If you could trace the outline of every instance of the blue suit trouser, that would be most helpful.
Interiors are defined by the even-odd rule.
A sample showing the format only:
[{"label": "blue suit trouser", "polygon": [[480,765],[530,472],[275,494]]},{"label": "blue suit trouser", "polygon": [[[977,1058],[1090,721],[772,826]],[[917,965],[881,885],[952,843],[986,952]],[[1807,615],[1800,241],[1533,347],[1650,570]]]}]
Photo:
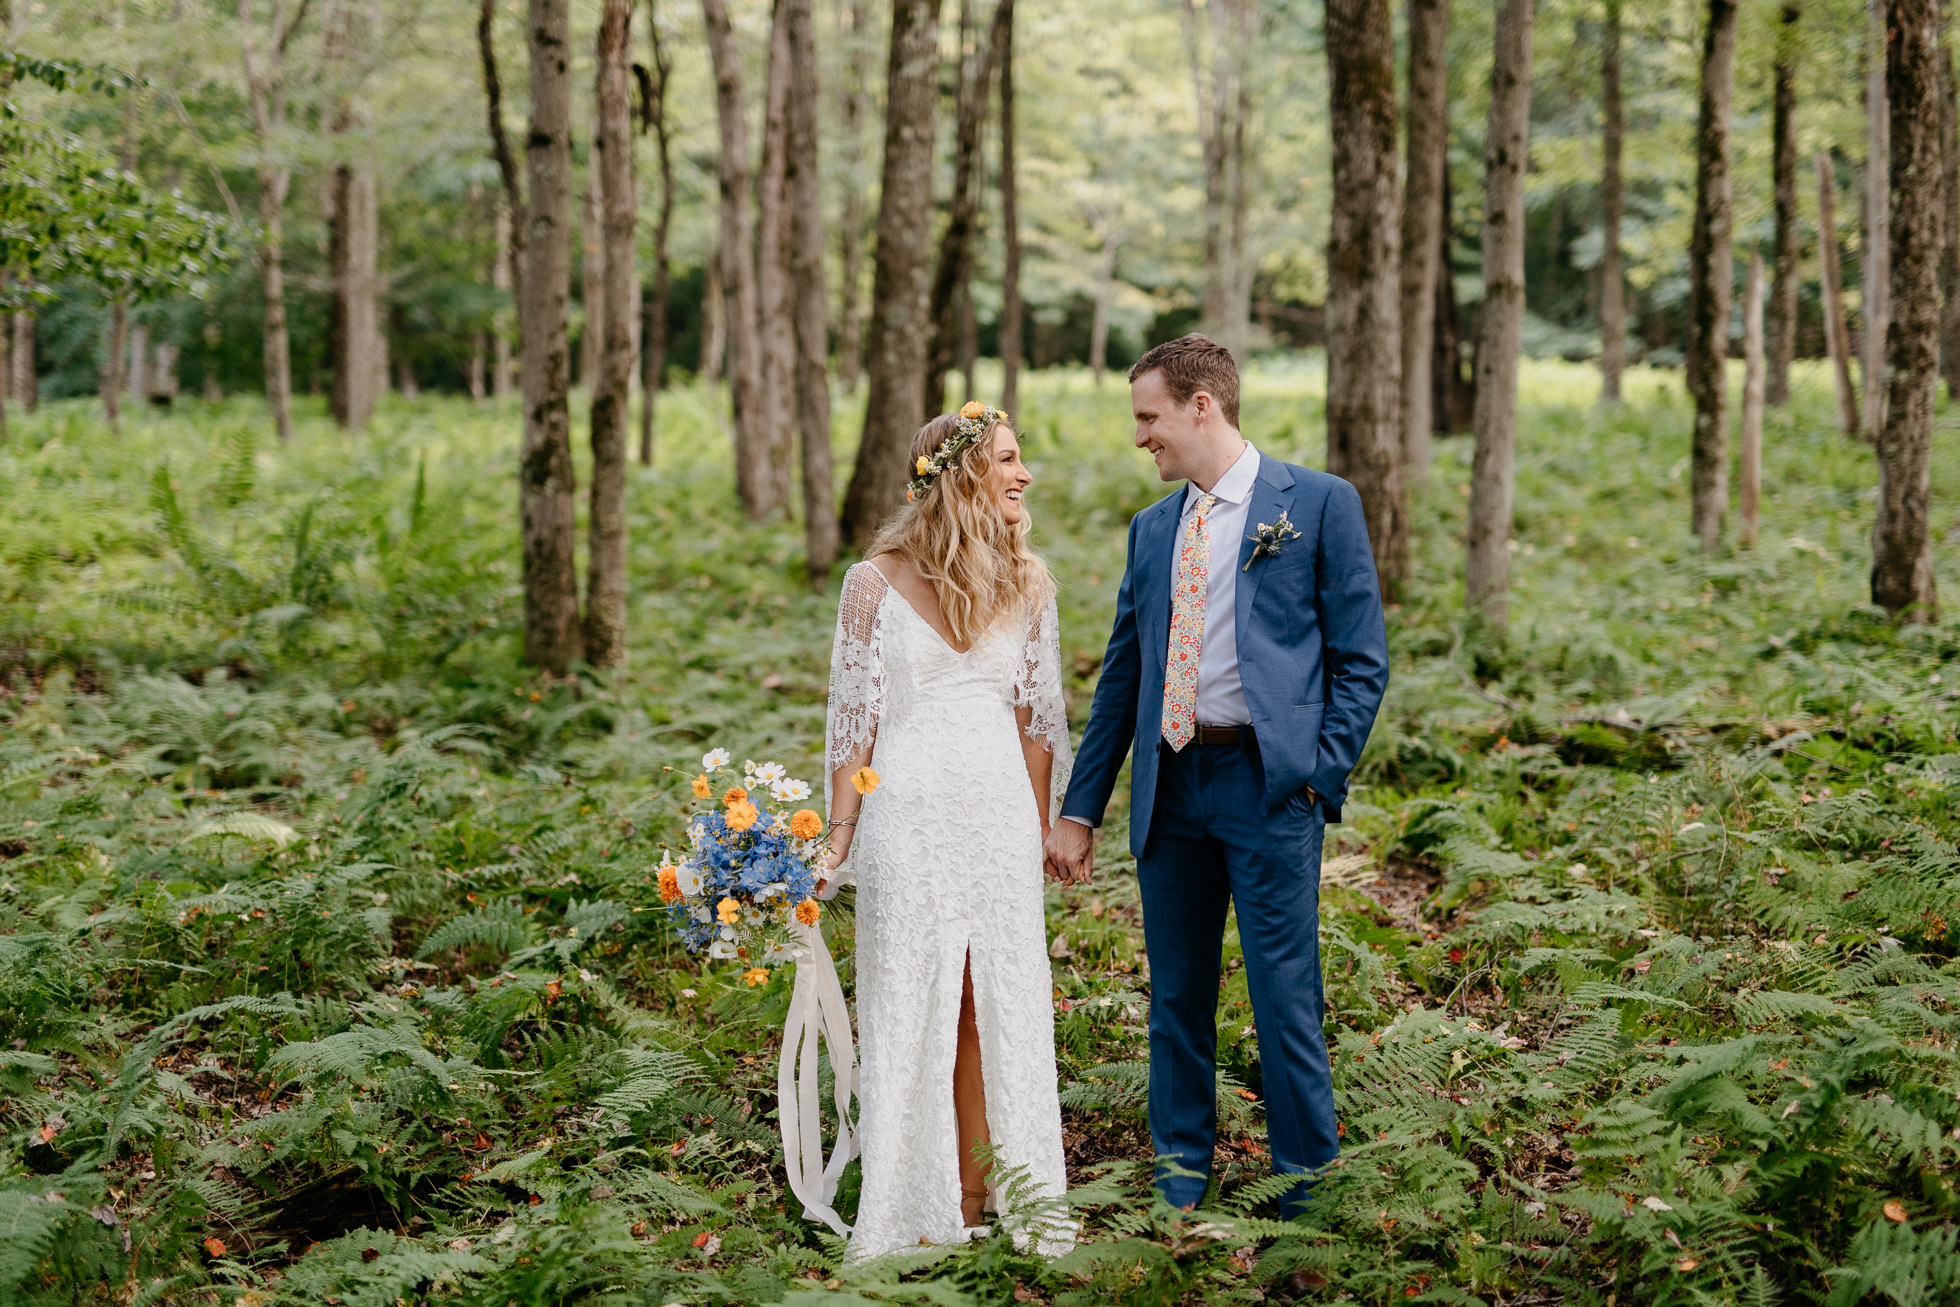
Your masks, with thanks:
[{"label": "blue suit trouser", "polygon": [[[1216,1132],[1216,1034],[1223,932],[1228,905],[1235,906],[1255,1021],[1271,1151],[1276,1173],[1315,1172],[1340,1151],[1327,1048],[1322,1032],[1323,987],[1318,946],[1319,870],[1325,816],[1301,793],[1271,812],[1263,811],[1263,771],[1256,744],[1187,746],[1176,754],[1159,740],[1160,767],[1150,832],[1138,865],[1151,982],[1149,1116],[1159,1192],[1174,1207],[1200,1202],[1208,1184]],[[1283,1205],[1290,1213],[1307,1194],[1306,1181],[1288,1191]],[[1165,1158],[1197,1176],[1168,1175]]]}]

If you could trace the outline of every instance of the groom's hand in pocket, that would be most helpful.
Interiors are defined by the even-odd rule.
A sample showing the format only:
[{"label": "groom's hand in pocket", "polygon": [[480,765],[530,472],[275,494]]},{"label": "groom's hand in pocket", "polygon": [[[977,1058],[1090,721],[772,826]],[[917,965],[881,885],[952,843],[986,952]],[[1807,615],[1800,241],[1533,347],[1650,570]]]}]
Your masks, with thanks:
[{"label": "groom's hand in pocket", "polygon": [[1093,829],[1086,825],[1072,820],[1061,820],[1054,823],[1044,846],[1045,861],[1049,876],[1063,884],[1087,884],[1090,878],[1093,854]]}]

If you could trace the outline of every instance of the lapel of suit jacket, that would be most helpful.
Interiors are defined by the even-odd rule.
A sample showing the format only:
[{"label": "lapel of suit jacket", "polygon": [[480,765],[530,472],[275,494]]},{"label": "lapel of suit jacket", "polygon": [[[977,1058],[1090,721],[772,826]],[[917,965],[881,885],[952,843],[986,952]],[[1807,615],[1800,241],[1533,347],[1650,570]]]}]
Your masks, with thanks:
[{"label": "lapel of suit jacket", "polygon": [[1139,638],[1149,660],[1146,666],[1154,669],[1160,681],[1167,649],[1171,592],[1177,531],[1184,494],[1180,493],[1146,510],[1139,531],[1135,595]]},{"label": "lapel of suit jacket", "polygon": [[1237,566],[1242,570],[1234,594],[1234,630],[1236,646],[1242,650],[1246,647],[1245,636],[1253,602],[1270,561],[1268,557],[1252,565],[1253,535],[1260,523],[1273,524],[1288,505],[1294,478],[1285,464],[1262,454],[1247,514],[1247,534],[1241,545]]}]

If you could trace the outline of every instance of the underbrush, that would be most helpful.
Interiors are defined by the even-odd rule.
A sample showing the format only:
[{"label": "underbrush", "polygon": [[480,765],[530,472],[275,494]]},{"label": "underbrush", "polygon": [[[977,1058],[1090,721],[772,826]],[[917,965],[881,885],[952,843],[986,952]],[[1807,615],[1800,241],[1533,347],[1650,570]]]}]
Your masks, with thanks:
[{"label": "underbrush", "polygon": [[[709,741],[816,774],[833,600],[803,574],[794,524],[747,524],[731,504],[723,421],[705,391],[665,398],[660,464],[631,474],[632,666],[542,679],[518,666],[513,411],[433,400],[385,405],[373,433],[349,438],[312,413],[283,449],[249,401],[130,418],[117,439],[79,402],[16,421],[0,461],[11,509],[0,525],[0,1122],[0,1299],[25,1303],[1045,1302],[1076,1305],[1267,1301],[1934,1304],[1960,1300],[1960,740],[1960,633],[1892,628],[1863,604],[1873,460],[1831,432],[1821,371],[1769,428],[1765,527],[1757,548],[1700,555],[1685,531],[1687,412],[1670,377],[1636,373],[1625,409],[1594,412],[1588,370],[1543,363],[1525,369],[1511,638],[1465,634],[1458,575],[1468,448],[1449,441],[1415,507],[1417,574],[1391,619],[1395,679],[1322,878],[1322,944],[1344,1152],[1302,1222],[1280,1224],[1262,1136],[1260,1059],[1240,953],[1228,936],[1220,1030],[1218,1186],[1192,1215],[1152,1205],[1143,1115],[1148,971],[1120,810],[1107,825],[1093,885],[1048,893],[1067,1145],[1084,1243],[1052,1263],[993,1240],[850,1271],[783,1190],[775,1127],[775,1057],[787,984],[747,991],[673,945],[648,870],[673,828],[678,774]],[[1121,387],[1050,373],[1024,383],[1039,541],[1063,585],[1064,660],[1079,729],[1107,630],[1127,517],[1164,492],[1128,442]],[[1269,453],[1318,464],[1319,374],[1278,366],[1247,382],[1246,429]],[[1948,602],[1960,604],[1960,448],[1943,418],[1934,460],[1935,550]],[[852,921],[843,903],[825,919],[848,987]]]}]

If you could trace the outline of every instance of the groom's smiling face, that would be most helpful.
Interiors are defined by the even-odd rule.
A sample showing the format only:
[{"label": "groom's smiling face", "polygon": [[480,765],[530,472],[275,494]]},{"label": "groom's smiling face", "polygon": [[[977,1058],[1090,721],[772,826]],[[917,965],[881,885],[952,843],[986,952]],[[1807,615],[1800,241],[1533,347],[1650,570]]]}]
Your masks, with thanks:
[{"label": "groom's smiling face", "polygon": [[1207,444],[1206,420],[1215,404],[1210,393],[1200,390],[1185,405],[1175,402],[1161,370],[1154,369],[1135,378],[1131,383],[1136,446],[1152,453],[1162,481],[1169,482],[1191,478],[1194,464]]}]

